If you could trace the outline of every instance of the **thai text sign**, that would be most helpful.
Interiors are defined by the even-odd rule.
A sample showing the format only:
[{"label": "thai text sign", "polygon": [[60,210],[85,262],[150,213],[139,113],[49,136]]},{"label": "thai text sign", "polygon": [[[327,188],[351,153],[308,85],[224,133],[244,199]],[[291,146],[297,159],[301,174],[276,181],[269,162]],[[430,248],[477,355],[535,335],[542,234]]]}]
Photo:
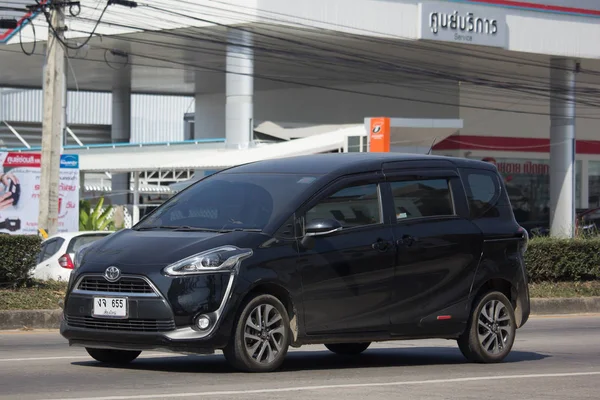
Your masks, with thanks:
[{"label": "thai text sign", "polygon": [[[38,222],[41,169],[41,153],[0,152],[0,233],[17,234],[38,234]],[[60,164],[59,197],[58,202],[59,232],[77,232],[79,228],[79,162],[78,155],[61,155]]]},{"label": "thai text sign", "polygon": [[462,3],[429,1],[420,3],[419,7],[420,39],[443,41],[466,44],[480,45],[506,48],[508,43],[508,34],[505,11],[488,7]]}]

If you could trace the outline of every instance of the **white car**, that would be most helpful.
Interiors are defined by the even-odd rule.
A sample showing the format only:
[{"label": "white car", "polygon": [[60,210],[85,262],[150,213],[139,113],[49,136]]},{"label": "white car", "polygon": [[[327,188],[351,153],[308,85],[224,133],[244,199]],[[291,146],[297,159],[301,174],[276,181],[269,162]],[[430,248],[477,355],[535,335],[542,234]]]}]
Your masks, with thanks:
[{"label": "white car", "polygon": [[42,242],[40,252],[37,259],[37,264],[34,268],[31,273],[32,278],[45,281],[49,280],[60,281],[68,281],[73,267],[73,260],[75,252],[82,246],[107,236],[113,233],[112,231],[83,231],[79,232],[60,233],[52,236]]}]

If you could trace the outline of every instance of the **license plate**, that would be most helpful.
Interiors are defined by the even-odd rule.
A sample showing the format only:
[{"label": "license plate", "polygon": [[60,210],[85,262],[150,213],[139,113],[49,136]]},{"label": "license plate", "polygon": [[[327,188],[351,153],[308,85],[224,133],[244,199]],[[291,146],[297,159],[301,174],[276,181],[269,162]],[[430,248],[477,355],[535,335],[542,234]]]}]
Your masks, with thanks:
[{"label": "license plate", "polygon": [[94,317],[115,318],[126,318],[128,315],[128,303],[127,298],[107,297],[94,297],[93,314]]}]

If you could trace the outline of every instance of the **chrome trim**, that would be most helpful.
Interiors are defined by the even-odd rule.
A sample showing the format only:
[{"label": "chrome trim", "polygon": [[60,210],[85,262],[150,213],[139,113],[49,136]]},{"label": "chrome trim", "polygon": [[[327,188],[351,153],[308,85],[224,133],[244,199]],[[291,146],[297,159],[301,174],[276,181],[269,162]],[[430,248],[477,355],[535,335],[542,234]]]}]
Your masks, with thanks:
[{"label": "chrome trim", "polygon": [[[205,331],[196,330],[190,326],[172,331],[158,332],[162,335],[173,340],[182,340],[203,339],[214,333],[220,324],[222,315],[232,296],[234,282],[239,268],[239,264],[228,274],[230,275],[225,292],[218,309],[216,311],[205,313],[213,322],[211,328]],[[149,294],[132,293],[126,295],[132,297],[159,297],[165,299],[152,282],[145,277],[137,275],[123,275],[122,278],[139,278],[143,279],[156,291],[157,295]],[[84,277],[95,276],[103,276],[100,274],[87,274],[78,278],[74,286],[76,288]],[[95,292],[83,291],[74,289],[72,293],[88,295]],[[126,293],[116,293],[115,296],[122,296]],[[108,295],[108,292],[100,292],[100,295]],[[216,270],[211,273],[218,273]]]},{"label": "chrome trim", "polygon": [[202,339],[207,337],[215,331],[219,325],[223,312],[231,297],[233,286],[237,272],[237,269],[231,272],[229,280],[223,298],[219,307],[216,311],[203,314],[208,316],[214,322],[211,327],[211,328],[205,331],[200,331],[190,327],[182,328],[172,331],[163,333],[167,338],[174,340]]},{"label": "chrome trim", "polygon": [[164,298],[158,289],[147,277],[139,275],[121,275],[120,279],[127,278],[140,279],[144,281],[150,286],[154,293],[116,292],[88,291],[79,289],[79,286],[84,278],[91,277],[99,277],[104,279],[109,283],[116,283],[119,281],[113,282],[106,280],[103,274],[85,274],[80,276],[74,284],[72,294],[96,296],[136,297],[149,298]]},{"label": "chrome trim", "polygon": [[328,235],[342,230],[343,228],[344,227],[339,227],[328,231],[318,232],[309,232],[305,233],[305,236],[317,237],[320,236]]}]

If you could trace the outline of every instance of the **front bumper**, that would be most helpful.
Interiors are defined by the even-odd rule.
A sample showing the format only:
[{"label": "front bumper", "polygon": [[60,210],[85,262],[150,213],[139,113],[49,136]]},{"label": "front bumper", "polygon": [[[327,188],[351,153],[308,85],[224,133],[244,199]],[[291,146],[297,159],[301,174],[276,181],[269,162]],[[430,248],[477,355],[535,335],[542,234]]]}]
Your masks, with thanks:
[{"label": "front bumper", "polygon": [[199,339],[194,336],[196,332],[190,327],[177,329],[165,332],[141,332],[111,331],[74,327],[69,325],[64,319],[61,323],[60,334],[68,340],[70,346],[113,349],[122,350],[134,350],[143,351],[152,350],[199,354],[212,354],[217,349],[224,347],[224,340],[219,340],[217,334],[212,338]]},{"label": "front bumper", "polygon": [[[118,282],[109,282],[100,274],[88,273],[77,277],[65,300],[63,320],[60,331],[72,346],[129,350],[163,350],[188,353],[208,354],[226,345],[228,324],[223,324],[224,315],[232,295],[235,274],[221,274],[200,275],[188,278],[169,278],[158,275],[153,276],[123,275]],[[93,316],[94,297],[120,298],[127,302],[127,315],[121,318]],[[211,322],[210,326],[204,330],[193,328],[195,319],[200,315],[207,316]]]}]

